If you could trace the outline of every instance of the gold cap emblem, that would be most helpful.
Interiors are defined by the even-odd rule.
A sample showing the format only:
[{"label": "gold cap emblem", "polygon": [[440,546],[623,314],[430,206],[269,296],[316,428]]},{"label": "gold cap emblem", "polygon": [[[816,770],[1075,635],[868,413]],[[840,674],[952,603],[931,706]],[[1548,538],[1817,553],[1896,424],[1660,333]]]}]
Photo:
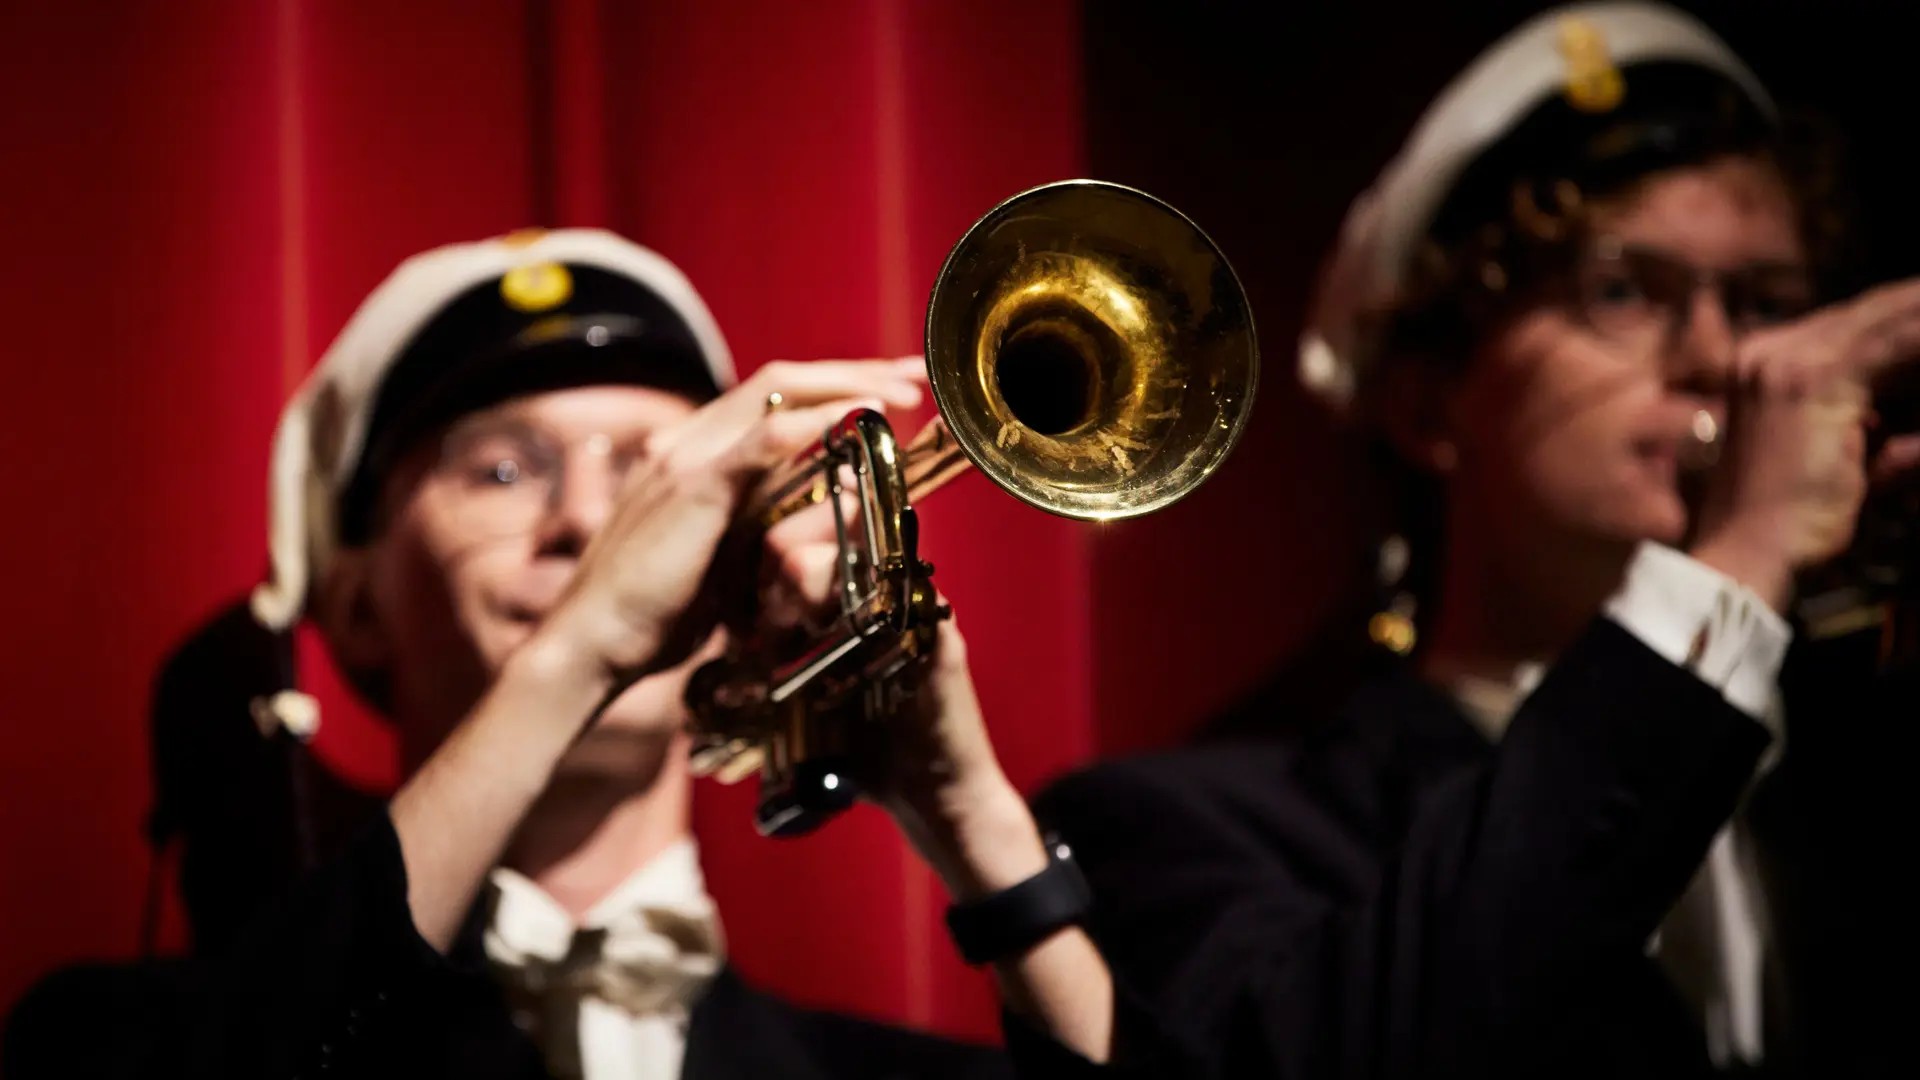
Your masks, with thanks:
[{"label": "gold cap emblem", "polygon": [[509,306],[519,311],[531,313],[549,310],[564,303],[571,297],[573,285],[571,276],[564,266],[557,263],[543,262],[513,268],[503,275],[500,284],[501,295]]},{"label": "gold cap emblem", "polygon": [[1564,92],[1566,99],[1574,108],[1591,113],[1607,112],[1618,106],[1624,95],[1624,78],[1609,56],[1604,33],[1585,17],[1569,16],[1560,21],[1557,47],[1568,65]]}]

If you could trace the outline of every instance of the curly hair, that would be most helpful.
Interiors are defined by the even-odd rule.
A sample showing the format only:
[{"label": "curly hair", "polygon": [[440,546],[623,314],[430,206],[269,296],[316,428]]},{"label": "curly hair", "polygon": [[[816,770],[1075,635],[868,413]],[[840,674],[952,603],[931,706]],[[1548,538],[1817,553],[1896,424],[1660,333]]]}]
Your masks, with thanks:
[{"label": "curly hair", "polygon": [[1458,358],[1462,344],[1476,339],[1490,326],[1528,306],[1563,271],[1588,235],[1595,210],[1628,202],[1661,174],[1731,156],[1758,160],[1776,173],[1793,204],[1811,272],[1822,293],[1830,296],[1854,284],[1844,279],[1854,265],[1849,199],[1842,186],[1842,143],[1833,130],[1812,114],[1794,114],[1762,129],[1722,104],[1678,140],[1669,129],[1631,121],[1602,130],[1576,158],[1548,158],[1533,168],[1514,160],[1526,150],[1511,139],[1480,161],[1444,206],[1415,254],[1394,307],[1383,313],[1387,357]]}]

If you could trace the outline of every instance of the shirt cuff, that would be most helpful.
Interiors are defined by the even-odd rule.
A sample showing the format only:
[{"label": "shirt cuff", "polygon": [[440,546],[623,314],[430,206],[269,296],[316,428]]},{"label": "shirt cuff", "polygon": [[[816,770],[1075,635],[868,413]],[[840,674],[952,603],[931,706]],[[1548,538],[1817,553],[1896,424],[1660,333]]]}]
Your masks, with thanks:
[{"label": "shirt cuff", "polygon": [[1607,601],[1605,614],[1657,653],[1720,691],[1728,703],[1758,720],[1765,717],[1792,634],[1786,622],[1757,595],[1725,575],[1671,548],[1643,541],[1629,565],[1622,587]]}]

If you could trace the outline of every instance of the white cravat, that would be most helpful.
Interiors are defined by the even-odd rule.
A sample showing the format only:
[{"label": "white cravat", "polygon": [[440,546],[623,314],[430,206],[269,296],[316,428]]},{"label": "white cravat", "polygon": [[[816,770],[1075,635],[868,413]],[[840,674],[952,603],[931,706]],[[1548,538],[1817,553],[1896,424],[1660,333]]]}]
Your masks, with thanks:
[{"label": "white cravat", "polygon": [[[1719,689],[1728,702],[1763,723],[1775,737],[1755,777],[1777,762],[1785,737],[1776,680],[1792,634],[1786,624],[1749,590],[1677,551],[1644,543],[1631,563],[1620,591],[1607,602],[1606,614],[1656,652]],[[1720,1067],[1762,1061],[1762,955],[1769,933],[1763,893],[1745,814],[1738,811],[1713,841],[1705,861],[1648,946],[1702,1018],[1711,1058]],[[1497,742],[1519,703],[1545,675],[1541,664],[1524,664],[1506,682],[1464,676],[1451,684],[1452,694],[1483,733]]]},{"label": "white cravat", "polygon": [[588,911],[579,924],[535,883],[510,869],[496,868],[490,878],[492,909],[484,941],[491,968],[507,992],[517,1022],[539,1042],[554,1076],[589,1079],[671,1080],[680,1076],[689,1012],[724,962],[724,947],[717,912],[705,889],[694,841],[684,838],[642,867]]}]

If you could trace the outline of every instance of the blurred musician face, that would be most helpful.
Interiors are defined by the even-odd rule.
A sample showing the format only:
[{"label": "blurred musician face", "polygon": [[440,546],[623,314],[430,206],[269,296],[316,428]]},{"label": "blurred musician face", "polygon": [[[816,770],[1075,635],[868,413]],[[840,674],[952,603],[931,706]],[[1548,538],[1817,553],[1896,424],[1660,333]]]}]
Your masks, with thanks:
[{"label": "blurred musician face", "polygon": [[[477,701],[511,652],[524,642],[561,596],[587,543],[608,518],[624,476],[649,453],[657,435],[691,415],[695,406],[680,396],[640,386],[590,386],[526,396],[467,416],[408,456],[388,479],[382,497],[382,527],[372,544],[341,561],[341,574],[357,580],[346,592],[357,611],[322,623],[347,663],[376,671],[382,678],[409,768],[418,764]],[[685,668],[635,684],[575,748],[564,767],[614,774],[645,767],[636,754],[657,761],[663,741],[681,722]]]},{"label": "blurred musician face", "polygon": [[1590,241],[1559,287],[1487,336],[1446,396],[1444,462],[1454,521],[1473,520],[1512,551],[1615,549],[1643,539],[1677,543],[1689,523],[1678,481],[1684,453],[1695,425],[1725,425],[1724,384],[1741,333],[1800,314],[1811,302],[1805,254],[1791,197],[1772,166],[1753,159],[1730,157],[1655,175],[1592,213]]}]

